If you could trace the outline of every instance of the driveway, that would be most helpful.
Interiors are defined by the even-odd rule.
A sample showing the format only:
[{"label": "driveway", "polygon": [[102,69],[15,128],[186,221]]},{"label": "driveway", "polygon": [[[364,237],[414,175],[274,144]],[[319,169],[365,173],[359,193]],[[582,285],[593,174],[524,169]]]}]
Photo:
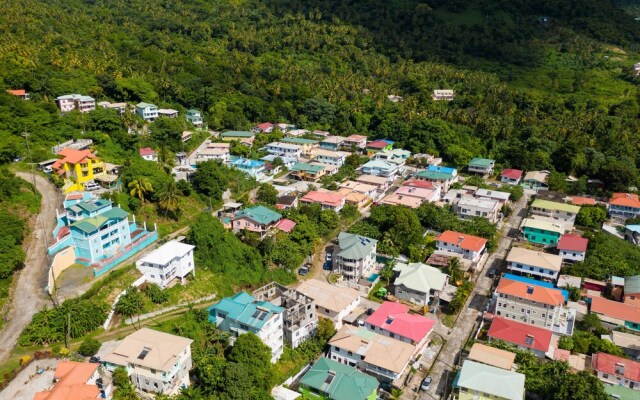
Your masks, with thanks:
[{"label": "driveway", "polygon": [[503,236],[496,251],[488,257],[481,270],[476,273],[476,284],[466,303],[453,327],[447,331],[441,333],[446,340],[446,344],[429,372],[433,379],[430,389],[426,392],[415,393],[408,389],[404,392],[403,399],[440,399],[445,393],[450,395],[450,385],[455,373],[455,367],[461,364],[460,356],[468,338],[482,315],[489,300],[488,295],[494,280],[487,275],[489,269],[494,268],[498,271],[502,270],[506,256],[511,246],[513,239],[518,233],[518,228],[526,212],[527,196],[523,196],[515,205],[513,214],[502,228]]},{"label": "driveway", "polygon": [[[55,368],[58,362],[58,359],[44,359],[34,361],[16,376],[2,392],[0,398],[16,400],[32,400],[37,392],[48,390],[52,386],[54,376]],[[38,369],[45,370],[40,374],[35,374]]]},{"label": "driveway", "polygon": [[[57,188],[45,178],[38,175],[34,175],[36,189],[40,192],[42,197],[40,211],[32,228],[31,236],[27,243],[25,265],[23,269],[16,275],[17,282],[10,301],[10,309],[7,315],[8,320],[0,333],[0,363],[4,362],[9,356],[21,332],[30,321],[33,315],[49,302],[49,298],[45,294],[46,278],[48,266],[47,247],[55,225],[56,208],[61,205],[61,195]],[[17,171],[16,176],[33,183],[31,174]]]}]

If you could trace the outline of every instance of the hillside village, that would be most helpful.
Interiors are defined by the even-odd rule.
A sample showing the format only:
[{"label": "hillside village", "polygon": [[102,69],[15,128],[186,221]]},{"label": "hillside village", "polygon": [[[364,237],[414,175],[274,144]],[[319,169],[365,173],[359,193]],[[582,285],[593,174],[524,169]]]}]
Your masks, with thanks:
[{"label": "hillside village", "polygon": [[[40,322],[34,319],[20,338],[20,345],[41,345],[34,355],[25,355],[11,378],[2,383],[6,392],[25,399],[151,398],[156,394],[185,397],[190,388],[206,392],[214,385],[199,367],[204,348],[214,346],[228,360],[258,374],[288,366],[283,375],[266,379],[264,391],[275,399],[324,398],[336,400],[390,398],[502,399],[525,400],[533,374],[555,365],[616,399],[637,399],[640,394],[640,275],[590,277],[580,272],[594,250],[594,231],[627,246],[640,246],[640,200],[636,193],[615,193],[609,198],[571,196],[549,190],[549,172],[502,169],[495,161],[478,154],[465,165],[453,165],[431,154],[413,154],[387,139],[304,130],[287,123],[258,122],[250,131],[209,131],[197,109],[184,114],[149,103],[99,102],[88,96],[73,94],[55,98],[60,112],[92,113],[99,106],[121,115],[134,114],[145,122],[184,118],[191,128],[179,133],[182,143],[202,139],[187,152],[172,154],[168,163],[162,148],[137,148],[140,162],[166,169],[177,185],[202,185],[204,170],[239,171],[238,179],[255,183],[252,195],[237,196],[227,193],[205,211],[207,226],[222,226],[220,236],[207,242],[192,231],[159,232],[157,221],[143,219],[119,205],[113,193],[128,192],[143,204],[152,191],[142,177],[123,184],[122,166],[108,162],[91,140],[74,140],[54,146],[50,160],[37,163],[38,174],[57,184],[62,199],[48,240],[47,291],[55,299],[61,292],[62,275],[83,277],[71,281],[79,293],[89,290],[81,281],[107,282],[127,265],[135,265],[135,280],[116,288],[119,293],[89,328],[72,337],[69,328],[78,315],[69,313],[66,331],[54,341],[35,339]],[[204,243],[214,247],[232,239],[249,247],[298,243],[296,249],[271,258],[271,269],[282,269],[295,278],[285,283],[233,284],[234,293],[208,292],[206,298],[140,315],[141,295],[156,303],[197,284],[206,271]],[[294,255],[314,213],[334,224],[302,256]],[[436,89],[433,101],[453,99],[453,91]],[[91,332],[124,332],[100,343]],[[83,343],[70,353],[70,336]],[[11,93],[29,102],[28,93],[19,90]]]}]

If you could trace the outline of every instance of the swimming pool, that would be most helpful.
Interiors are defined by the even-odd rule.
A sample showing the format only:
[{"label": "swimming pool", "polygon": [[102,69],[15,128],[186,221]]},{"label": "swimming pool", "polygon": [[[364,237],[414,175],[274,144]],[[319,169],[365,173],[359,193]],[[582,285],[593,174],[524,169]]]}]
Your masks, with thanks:
[{"label": "swimming pool", "polygon": [[375,273],[371,275],[366,279],[370,282],[374,282],[379,276],[380,275]]}]

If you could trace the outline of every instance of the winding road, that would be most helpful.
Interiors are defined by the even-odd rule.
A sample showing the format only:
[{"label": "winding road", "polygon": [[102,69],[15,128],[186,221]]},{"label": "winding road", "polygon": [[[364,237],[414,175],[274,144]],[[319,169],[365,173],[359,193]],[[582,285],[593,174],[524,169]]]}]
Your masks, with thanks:
[{"label": "winding road", "polygon": [[11,300],[10,309],[7,315],[8,320],[0,332],[0,363],[4,362],[10,355],[17,342],[19,336],[23,329],[31,320],[34,314],[50,301],[46,295],[44,289],[48,264],[47,245],[55,225],[56,209],[61,203],[60,193],[56,187],[45,178],[35,174],[32,180],[31,173],[17,172],[17,176],[31,183],[35,180],[35,186],[42,196],[40,212],[37,216],[31,234],[26,251],[25,267],[16,275],[17,282]]}]

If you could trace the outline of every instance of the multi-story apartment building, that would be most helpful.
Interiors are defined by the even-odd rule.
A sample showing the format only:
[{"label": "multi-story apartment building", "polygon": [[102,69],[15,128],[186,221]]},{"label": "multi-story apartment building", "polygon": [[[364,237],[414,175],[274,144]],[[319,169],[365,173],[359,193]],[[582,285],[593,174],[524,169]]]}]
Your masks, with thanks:
[{"label": "multi-story apartment building", "polygon": [[297,160],[302,156],[303,151],[303,147],[295,144],[283,142],[273,142],[266,145],[266,151],[270,154],[276,155],[282,157],[288,157],[293,158]]},{"label": "multi-story apartment building", "polygon": [[335,151],[322,149],[318,149],[313,152],[314,161],[325,164],[334,165],[340,167],[345,164],[346,159],[351,153],[346,152],[342,151]]},{"label": "multi-story apartment building", "polygon": [[613,218],[624,220],[631,218],[634,218],[640,215],[640,201],[637,194],[625,193],[614,193],[609,202],[609,215]]},{"label": "multi-story apartment building", "polygon": [[463,196],[454,207],[455,211],[459,218],[466,220],[476,217],[480,217],[485,218],[492,223],[498,222],[501,205],[498,201],[490,199],[481,199],[470,196]]},{"label": "multi-story apartment building", "polygon": [[230,333],[232,342],[240,335],[251,332],[258,336],[264,344],[270,348],[272,355],[271,362],[275,363],[283,353],[283,314],[286,309],[274,305],[267,301],[258,300],[245,292],[240,292],[233,296],[225,298],[218,303],[208,308],[210,322],[215,323],[217,328]]},{"label": "multi-story apartment building", "polygon": [[567,294],[561,290],[532,279],[517,277],[507,273],[500,281],[494,293],[495,314],[505,318],[551,330],[555,333],[572,336],[575,320],[575,311],[566,308]]},{"label": "multi-story apartment building", "polygon": [[179,279],[183,285],[186,276],[191,273],[195,276],[195,269],[193,251],[195,246],[173,240],[162,245],[162,246],[148,254],[136,262],[137,269],[142,273],[147,282],[156,283],[162,288],[166,287],[175,279]]},{"label": "multi-story apartment building", "polygon": [[554,281],[557,280],[562,264],[562,257],[558,255],[546,253],[540,251],[532,250],[520,247],[513,247],[506,258],[508,270],[518,275],[531,276],[537,279]]},{"label": "multi-story apartment building", "polygon": [[396,263],[394,270],[397,274],[394,282],[395,296],[402,300],[415,304],[422,307],[433,304],[432,301],[439,298],[440,293],[443,292],[448,282],[448,275],[444,274],[440,269],[421,263],[411,263],[407,264],[401,263]]},{"label": "multi-story apartment building", "polygon": [[96,109],[95,99],[89,96],[77,94],[58,96],[55,100],[59,107],[62,112],[68,112],[74,110],[84,113],[92,111]]},{"label": "multi-story apartment building", "polygon": [[445,231],[436,238],[436,249],[439,250],[460,254],[466,259],[468,259],[474,262],[478,262],[484,253],[486,248],[487,240],[482,238],[453,231]]},{"label": "multi-story apartment building", "polygon": [[373,332],[363,327],[357,327],[345,325],[338,331],[328,343],[329,347],[327,357],[335,361],[358,368],[376,377],[379,381],[395,383],[399,382],[404,371],[408,368],[415,349],[414,345]]},{"label": "multi-story apartment building", "polygon": [[342,286],[332,285],[324,281],[314,279],[310,279],[301,283],[296,290],[315,301],[318,316],[331,319],[338,330],[341,327],[343,318],[353,312],[360,304],[360,293],[353,289]]},{"label": "multi-story apartment building", "polygon": [[272,304],[284,309],[283,318],[283,323],[284,339],[292,348],[296,348],[305,340],[315,336],[318,324],[318,320],[315,300],[294,289],[290,289],[275,282],[272,282],[262,287],[257,289],[253,292],[253,296],[258,300],[263,301],[268,301]]},{"label": "multi-story apartment building", "polygon": [[397,174],[401,172],[401,167],[397,164],[393,163],[383,160],[371,160],[366,163],[357,169],[363,174],[366,175],[380,176],[388,178],[393,178]]},{"label": "multi-story apartment building", "polygon": [[146,121],[151,122],[155,121],[159,116],[158,112],[158,108],[155,104],[140,102],[135,107],[136,112],[142,119]]},{"label": "multi-story apartment building", "polygon": [[369,276],[373,269],[375,262],[377,244],[377,240],[358,235],[345,232],[340,232],[338,239],[338,245],[334,252],[333,258],[334,270],[342,274],[345,280],[352,282],[357,282],[360,278]]},{"label": "multi-story apartment building", "polygon": [[195,109],[188,109],[186,113],[185,117],[187,121],[191,123],[194,127],[199,127],[203,125],[203,120],[202,115],[200,111]]},{"label": "multi-story apartment building", "polygon": [[566,223],[575,224],[575,220],[580,210],[580,206],[576,206],[571,204],[562,203],[541,199],[537,199],[532,202],[530,209],[531,215],[537,215],[545,217],[549,217]]},{"label": "multi-story apartment building", "polygon": [[388,162],[386,163],[394,164],[400,166],[404,165],[407,159],[411,156],[411,152],[407,150],[401,149],[393,149],[389,150],[383,150],[376,153],[373,157],[374,160],[380,160]]},{"label": "multi-story apartment building", "polygon": [[341,147],[348,150],[354,147],[357,149],[362,150],[366,149],[367,143],[367,137],[362,135],[351,135],[346,137],[344,141],[341,143]]},{"label": "multi-story apartment building", "polygon": [[182,337],[146,328],[142,328],[129,335],[124,339],[107,355],[103,359],[106,369],[112,372],[118,367],[122,367],[126,369],[133,384],[136,388],[147,392],[162,393],[170,395],[178,393],[182,388],[190,385],[189,371],[192,367],[191,348],[192,340]]}]

